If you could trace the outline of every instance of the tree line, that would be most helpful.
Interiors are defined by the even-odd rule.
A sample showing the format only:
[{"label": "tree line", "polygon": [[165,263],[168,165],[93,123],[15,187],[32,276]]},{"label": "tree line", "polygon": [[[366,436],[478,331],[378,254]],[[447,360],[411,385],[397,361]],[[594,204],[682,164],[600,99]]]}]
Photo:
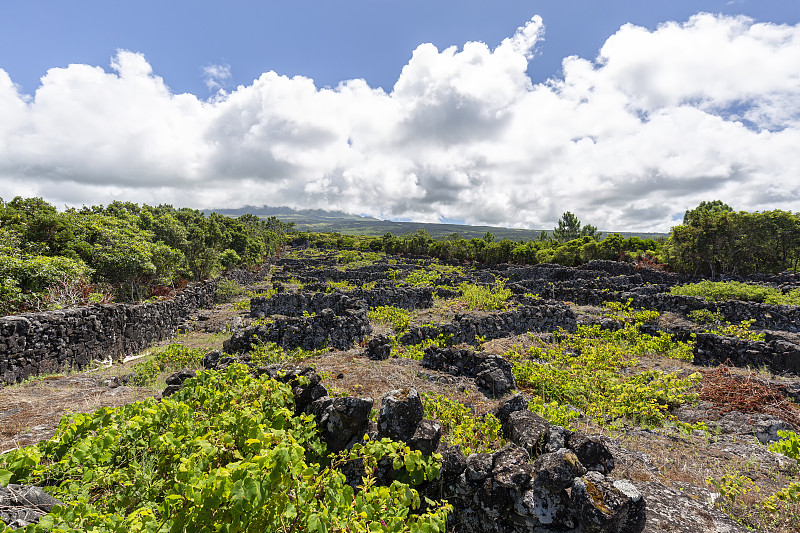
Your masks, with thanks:
[{"label": "tree line", "polygon": [[718,199],[686,211],[683,223],[672,228],[668,237],[660,239],[628,237],[615,233],[603,237],[593,225],[582,226],[576,215],[565,212],[550,236],[543,231],[538,239],[525,242],[505,239],[497,242],[490,232],[482,238],[463,239],[457,233],[441,239],[434,239],[423,229],[400,237],[388,233],[381,237],[350,236],[307,233],[303,236],[321,248],[342,248],[355,247],[394,254],[428,255],[442,260],[473,261],[490,265],[509,263],[528,265],[547,263],[574,266],[596,259],[636,262],[640,265],[700,276],[715,278],[722,276],[743,276],[758,273],[772,274],[788,270],[797,272],[800,267],[800,214],[778,210],[759,212],[735,211]]},{"label": "tree line", "polygon": [[260,266],[266,256],[273,255],[283,241],[283,234],[293,227],[272,217],[265,221],[251,214],[232,218],[213,213],[208,216],[197,210],[166,205],[152,206],[116,201],[106,206],[94,206],[60,211],[40,198],[17,197],[7,203],[0,197],[0,315],[19,311],[66,306],[78,300],[107,301],[137,301],[150,295],[152,291],[175,286],[185,281],[208,278],[224,268]]},{"label": "tree line", "polygon": [[360,249],[393,254],[427,255],[446,261],[477,262],[490,265],[509,263],[528,265],[547,263],[575,266],[595,259],[633,261],[641,265],[712,278],[759,273],[773,273],[800,268],[800,214],[778,210],[759,212],[736,211],[717,199],[687,211],[681,224],[673,227],[667,239],[626,238],[616,232],[603,237],[592,224],[583,225],[573,213],[565,212],[550,235],[543,231],[537,239],[528,241],[496,240],[489,231],[481,238],[465,239],[455,234],[436,240],[423,229],[400,237],[388,233],[379,237],[342,235],[335,233],[295,233],[292,223],[284,223],[272,216],[265,220],[251,214],[231,217],[168,205],[152,206],[116,201],[106,206],[71,208],[61,212],[40,198],[16,198],[7,202],[0,198],[0,315],[29,310],[65,307],[89,301],[138,301],[190,280],[205,279],[231,267],[251,268],[262,264],[265,258],[276,253],[289,234],[297,241],[307,241],[322,249]]},{"label": "tree line", "polygon": [[686,211],[682,224],[672,228],[670,236],[664,247],[662,260],[675,270],[686,273],[715,277],[763,273],[772,274],[788,270],[797,272],[800,262],[800,214],[779,210],[757,212],[735,211],[720,200],[704,202],[694,209]]}]

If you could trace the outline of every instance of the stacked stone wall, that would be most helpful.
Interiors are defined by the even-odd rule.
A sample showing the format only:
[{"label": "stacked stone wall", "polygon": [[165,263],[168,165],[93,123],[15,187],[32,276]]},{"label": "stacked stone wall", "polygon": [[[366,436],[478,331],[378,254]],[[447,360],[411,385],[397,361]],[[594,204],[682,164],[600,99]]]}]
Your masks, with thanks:
[{"label": "stacked stone wall", "polygon": [[357,289],[344,293],[338,291],[326,294],[309,292],[289,293],[280,293],[268,298],[264,297],[259,297],[251,299],[250,307],[252,316],[257,317],[276,315],[297,316],[304,312],[315,313],[327,308],[332,309],[336,314],[340,314],[344,311],[342,295],[346,295],[349,299],[362,300],[367,307],[372,308],[380,306],[394,306],[409,310],[432,307],[433,301],[433,289],[428,287],[421,288],[377,288],[369,290]]},{"label": "stacked stone wall", "polygon": [[63,310],[7,316],[0,318],[0,385],[17,383],[31,376],[58,371],[67,368],[82,369],[93,360],[120,359],[126,355],[140,351],[153,343],[172,336],[189,315],[199,309],[212,307],[217,281],[209,281],[189,285],[173,299],[136,305],[122,304],[100,304]]},{"label": "stacked stone wall", "polygon": [[236,331],[231,338],[224,343],[223,348],[227,353],[241,353],[249,351],[255,344],[272,342],[285,349],[301,348],[309,350],[325,347],[345,349],[360,341],[371,332],[368,316],[368,309],[362,300],[355,299],[345,294],[339,292],[328,294],[280,294],[273,297],[278,303],[271,307],[271,300],[260,299],[255,305],[263,310],[255,312],[260,315],[265,315],[265,310],[281,309],[286,314],[295,315],[307,310],[312,316],[292,316],[274,319],[269,323],[250,326]]}]

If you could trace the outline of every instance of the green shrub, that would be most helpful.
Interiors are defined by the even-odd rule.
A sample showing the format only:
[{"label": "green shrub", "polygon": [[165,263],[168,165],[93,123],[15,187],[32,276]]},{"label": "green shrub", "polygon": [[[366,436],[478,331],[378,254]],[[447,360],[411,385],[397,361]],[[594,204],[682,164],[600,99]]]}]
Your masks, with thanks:
[{"label": "green shrub", "polygon": [[336,281],[328,280],[325,292],[330,293],[334,292],[335,290],[339,290],[345,292],[354,290],[356,287],[346,280],[341,281],[337,282]]},{"label": "green shrub", "polygon": [[555,334],[553,342],[530,348],[525,355],[511,351],[507,356],[513,363],[513,371],[518,387],[532,396],[530,408],[558,425],[568,424],[582,412],[591,419],[600,423],[618,419],[625,419],[647,425],[660,425],[669,419],[669,409],[691,401],[696,397],[689,391],[701,375],[697,374],[684,379],[673,373],[654,371],[630,373],[637,363],[635,357],[658,356],[691,360],[694,343],[675,341],[673,336],[662,332],[657,336],[642,334],[640,328],[642,320],[624,324],[618,331],[602,330],[599,325],[590,326],[580,325],[574,335],[561,331]]},{"label": "green shrub", "polygon": [[306,350],[299,347],[288,351],[273,342],[268,342],[252,346],[249,353],[252,361],[258,366],[266,366],[278,363],[292,363],[318,355],[324,351],[324,349],[312,350]]},{"label": "green shrub", "polygon": [[501,422],[491,414],[476,416],[470,408],[461,403],[438,394],[426,393],[422,399],[426,418],[437,420],[441,423],[443,432],[443,439],[447,444],[460,446],[462,452],[466,456],[472,453],[491,453],[507,443],[502,437]]},{"label": "green shrub", "polygon": [[220,253],[219,258],[220,263],[226,268],[231,268],[241,263],[241,258],[238,253],[234,250],[230,249],[226,249]]},{"label": "green shrub", "polygon": [[746,340],[755,341],[765,341],[765,334],[752,331],[751,328],[756,319],[744,320],[738,324],[733,324],[729,322],[722,324],[718,324],[711,328],[705,330],[704,332],[723,336],[734,337]]},{"label": "green shrub", "polygon": [[[160,402],[150,399],[114,409],[104,408],[90,414],[78,414],[63,418],[54,437],[35,446],[14,450],[0,457],[0,481],[48,486],[53,495],[65,503],[25,531],[157,532],[162,531],[263,531],[276,532],[376,531],[399,532],[443,531],[450,506],[430,501],[424,511],[410,512],[421,505],[419,494],[411,486],[438,477],[440,462],[387,439],[356,444],[352,449],[329,457],[311,415],[294,416],[292,389],[266,377],[254,378],[243,365],[232,365],[223,372],[201,371],[173,396]],[[387,486],[376,486],[373,469],[383,457],[391,463],[400,479]],[[348,484],[340,469],[346,463],[361,465],[363,476],[358,493]]]},{"label": "green shrub", "polygon": [[166,349],[155,354],[152,358],[134,365],[133,370],[134,375],[131,380],[132,384],[138,386],[150,386],[154,384],[161,373],[166,372],[174,372],[186,368],[196,368],[200,366],[205,352],[201,349],[192,349],[180,344],[170,344]]},{"label": "green shrub", "polygon": [[246,294],[247,298],[234,303],[233,306],[235,309],[242,310],[250,310],[250,300],[257,297],[270,298],[278,292],[274,289],[268,289],[266,290],[257,292],[251,291],[247,291]]},{"label": "green shrub", "polygon": [[792,431],[779,430],[777,434],[781,439],[773,442],[768,445],[768,449],[773,452],[780,453],[792,459],[800,461],[800,435]]},{"label": "green shrub", "polygon": [[688,318],[699,324],[710,324],[724,321],[724,315],[719,311],[712,311],[708,309],[698,309],[688,313]]},{"label": "green shrub", "polygon": [[800,291],[795,290],[785,296],[779,291],[771,287],[760,285],[743,283],[734,281],[718,282],[705,280],[700,282],[671,288],[670,293],[674,295],[697,296],[710,301],[738,300],[783,305],[797,305],[788,303],[800,298]]},{"label": "green shrub", "polygon": [[31,307],[35,307],[46,300],[49,288],[62,284],[72,284],[91,276],[93,270],[82,261],[65,257],[0,255],[0,316],[17,312]]},{"label": "green shrub", "polygon": [[787,294],[773,295],[769,296],[765,302],[765,303],[781,305],[800,305],[800,288],[789,291]]},{"label": "green shrub", "polygon": [[369,310],[369,318],[370,322],[378,323],[382,323],[390,325],[395,333],[401,333],[407,331],[411,320],[409,311],[393,306],[380,306]]},{"label": "green shrub", "polygon": [[235,281],[227,279],[222,279],[217,282],[217,287],[214,294],[214,299],[215,303],[226,303],[231,301],[235,298],[245,293],[244,289]]},{"label": "green shrub", "polygon": [[503,280],[496,280],[492,287],[485,287],[463,282],[459,285],[462,295],[459,299],[465,303],[468,309],[488,311],[495,310],[502,310],[506,309],[508,300],[512,294],[510,289],[505,288]]},{"label": "green shrub", "polygon": [[429,271],[422,269],[415,270],[408,274],[403,281],[404,284],[416,287],[431,286],[441,277],[441,273],[434,271]]},{"label": "green shrub", "polygon": [[392,343],[392,351],[401,357],[414,360],[422,360],[426,348],[433,346],[445,347],[451,345],[451,335],[440,333],[435,339],[426,339],[417,344],[411,345],[400,345],[396,336],[391,337]]}]

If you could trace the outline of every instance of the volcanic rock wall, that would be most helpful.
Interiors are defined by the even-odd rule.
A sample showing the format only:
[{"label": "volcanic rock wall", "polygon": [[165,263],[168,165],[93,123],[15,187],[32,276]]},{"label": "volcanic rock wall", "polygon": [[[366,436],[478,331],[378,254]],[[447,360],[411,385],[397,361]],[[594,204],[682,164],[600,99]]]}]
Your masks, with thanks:
[{"label": "volcanic rock wall", "polygon": [[136,305],[122,304],[98,304],[85,307],[1,317],[0,322],[0,385],[17,383],[30,376],[58,371],[67,368],[83,368],[94,359],[120,359],[126,355],[140,351],[152,343],[170,337],[193,311],[212,306],[216,280],[189,285],[173,299]]}]

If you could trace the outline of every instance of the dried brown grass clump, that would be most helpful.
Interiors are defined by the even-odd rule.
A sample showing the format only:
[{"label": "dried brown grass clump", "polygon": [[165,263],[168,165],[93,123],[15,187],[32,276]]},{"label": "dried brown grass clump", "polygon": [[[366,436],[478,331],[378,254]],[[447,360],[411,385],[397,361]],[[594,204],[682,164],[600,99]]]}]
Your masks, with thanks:
[{"label": "dried brown grass clump", "polygon": [[702,370],[703,378],[699,390],[699,399],[711,402],[715,410],[721,415],[734,411],[745,413],[764,413],[786,421],[796,429],[800,428],[800,407],[789,399],[786,388],[780,385],[765,382],[762,378],[753,372],[742,373],[733,371],[729,365],[722,365],[712,370]]}]

